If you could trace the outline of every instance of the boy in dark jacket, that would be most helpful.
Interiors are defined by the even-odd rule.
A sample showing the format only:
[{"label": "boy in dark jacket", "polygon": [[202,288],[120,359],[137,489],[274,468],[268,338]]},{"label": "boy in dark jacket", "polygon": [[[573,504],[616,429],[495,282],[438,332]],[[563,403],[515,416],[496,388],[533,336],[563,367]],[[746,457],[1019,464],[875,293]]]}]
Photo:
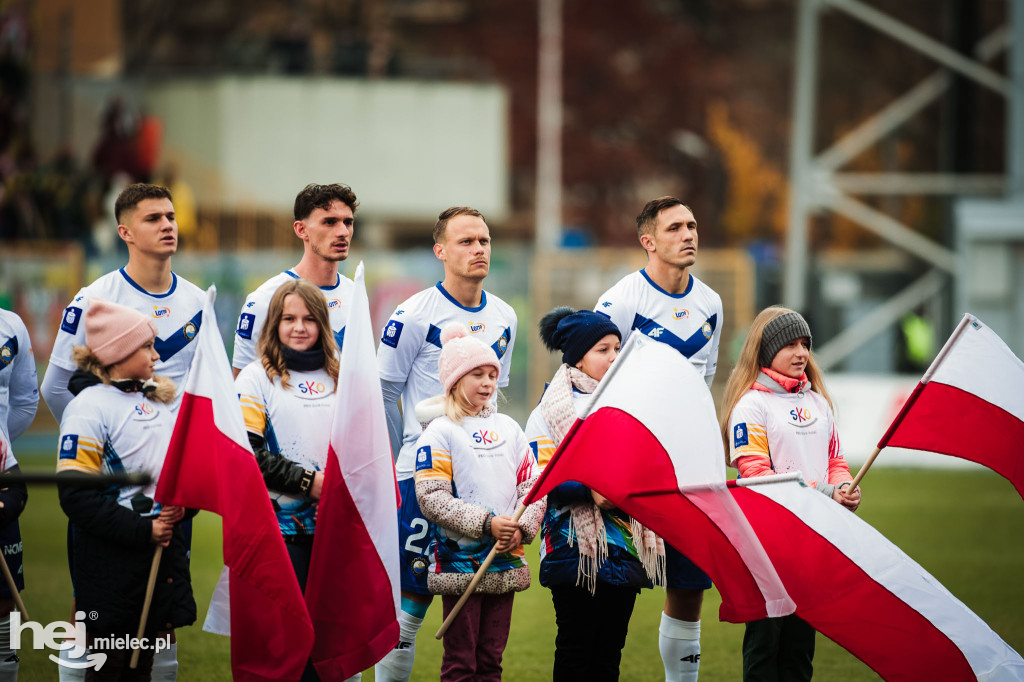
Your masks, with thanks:
[{"label": "boy in dark jacket", "polygon": [[[148,473],[154,482],[144,486],[85,487],[66,483],[59,485],[60,504],[71,522],[69,545],[76,610],[90,615],[85,622],[89,646],[108,655],[101,670],[87,669],[86,680],[149,680],[156,637],[168,637],[174,628],[192,624],[197,614],[192,593],[185,540],[178,524],[187,511],[179,507],[162,507],[152,499],[175,421],[168,407],[176,392],[172,381],[153,375],[153,367],[159,357],[153,347],[156,331],[152,321],[134,310],[94,298],[84,319],[87,345],[75,347],[74,356],[78,369],[71,382],[79,391],[62,416],[57,472],[89,473]],[[115,640],[137,636],[149,571],[157,544],[164,548],[144,635],[146,640],[137,669],[129,670],[130,648],[117,648]]]}]

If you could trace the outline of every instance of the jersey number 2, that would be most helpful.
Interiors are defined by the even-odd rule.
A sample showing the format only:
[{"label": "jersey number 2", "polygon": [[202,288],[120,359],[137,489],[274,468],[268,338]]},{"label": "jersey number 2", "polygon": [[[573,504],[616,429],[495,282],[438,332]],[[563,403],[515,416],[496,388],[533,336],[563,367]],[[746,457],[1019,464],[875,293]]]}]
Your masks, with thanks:
[{"label": "jersey number 2", "polygon": [[407,551],[422,554],[425,552],[425,548],[421,549],[413,543],[425,537],[429,530],[429,525],[424,518],[416,518],[411,521],[410,528],[422,528],[408,537],[404,549]]}]

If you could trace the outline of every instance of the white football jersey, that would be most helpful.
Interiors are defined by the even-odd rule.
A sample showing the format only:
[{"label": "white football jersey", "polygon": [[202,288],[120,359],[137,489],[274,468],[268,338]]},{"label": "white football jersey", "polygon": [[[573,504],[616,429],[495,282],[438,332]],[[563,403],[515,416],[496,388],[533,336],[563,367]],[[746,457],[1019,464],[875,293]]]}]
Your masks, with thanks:
[{"label": "white football jersey", "polygon": [[118,503],[143,515],[159,512],[159,506],[152,503],[158,479],[170,441],[175,419],[168,406],[145,397],[139,392],[127,393],[109,385],[98,384],[86,388],[72,400],[64,411],[61,424],[57,471],[113,474],[146,472],[152,476],[152,482],[145,486],[123,486],[118,489]]},{"label": "white football jersey", "polygon": [[[232,364],[234,368],[241,370],[256,359],[256,346],[272,297],[279,287],[286,282],[301,277],[289,269],[268,280],[248,295],[241,311],[236,329]],[[328,287],[318,287],[322,291],[328,306],[330,324],[339,348],[343,345],[344,331],[352,294],[353,281],[339,274],[335,285]]]},{"label": "white football jersey", "polygon": [[[11,444],[29,425],[39,398],[38,382],[31,342],[26,327],[18,315],[0,308],[0,472],[16,465]],[[17,409],[12,413],[12,405]]]},{"label": "white football jersey", "polygon": [[106,274],[81,290],[64,311],[49,362],[72,372],[77,368],[72,359],[73,346],[86,345],[84,318],[91,298],[96,297],[131,308],[151,318],[158,330],[154,346],[160,357],[154,369],[156,375],[168,377],[176,384],[176,397],[171,406],[172,412],[177,410],[196,347],[194,340],[202,323],[202,312],[206,297],[202,290],[190,282],[172,273],[172,284],[165,293],[150,293],[132,280],[123,268]]},{"label": "white football jersey", "polygon": [[440,332],[445,325],[454,322],[467,324],[471,335],[494,349],[501,367],[498,387],[507,387],[517,324],[516,314],[511,306],[495,296],[482,291],[481,304],[474,308],[462,307],[438,282],[435,286],[417,293],[398,306],[383,330],[378,350],[378,370],[382,380],[406,384],[402,394],[403,416],[403,442],[396,465],[398,479],[403,480],[414,476],[416,442],[422,431],[415,414],[415,406],[423,400],[443,393],[438,374],[438,363],[441,351]]},{"label": "white football jersey", "polygon": [[643,269],[623,278],[600,297],[595,311],[610,317],[620,330],[623,344],[634,331],[669,345],[688,358],[709,383],[716,370],[723,318],[722,300],[716,292],[692,275],[685,291],[680,294],[670,294],[654,283]]}]

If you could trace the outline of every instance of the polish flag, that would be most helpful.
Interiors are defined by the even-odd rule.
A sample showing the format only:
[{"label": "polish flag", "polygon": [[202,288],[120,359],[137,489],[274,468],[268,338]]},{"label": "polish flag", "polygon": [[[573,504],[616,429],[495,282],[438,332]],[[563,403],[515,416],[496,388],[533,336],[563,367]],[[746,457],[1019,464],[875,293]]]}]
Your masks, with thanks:
[{"label": "polish flag", "polygon": [[[264,483],[246,435],[241,408],[234,390],[230,366],[219,332],[213,305],[215,286],[208,290],[194,356],[155,497],[163,504],[207,510],[222,515],[225,574],[229,576],[232,679],[239,681],[299,680],[313,645],[313,628]],[[218,594],[223,597],[224,580],[218,587]]]},{"label": "polish flag", "polygon": [[336,406],[305,597],[316,632],[312,660],[322,680],[344,680],[374,665],[398,644],[399,573],[396,477],[390,447],[362,264],[357,267],[339,372]]},{"label": "polish flag", "polygon": [[595,392],[587,416],[574,424],[524,502],[528,505],[565,481],[577,481],[599,492],[699,565],[712,579],[722,595],[721,620],[740,622],[793,613],[794,604],[745,517],[727,489],[724,450],[712,398],[703,378],[685,358],[668,345],[634,334]]},{"label": "polish flag", "polygon": [[923,377],[878,445],[879,449],[889,446],[928,451],[955,456],[985,465],[1009,480],[1024,498],[1024,453],[1020,447],[1024,440],[1024,364],[994,332],[972,315],[966,314]]},{"label": "polish flag", "polygon": [[733,488],[732,493],[756,531],[758,537],[797,604],[797,615],[868,665],[885,680],[984,680],[992,682],[1024,679],[1024,661],[991,628],[913,560],[855,514],[815,490],[792,482]]}]

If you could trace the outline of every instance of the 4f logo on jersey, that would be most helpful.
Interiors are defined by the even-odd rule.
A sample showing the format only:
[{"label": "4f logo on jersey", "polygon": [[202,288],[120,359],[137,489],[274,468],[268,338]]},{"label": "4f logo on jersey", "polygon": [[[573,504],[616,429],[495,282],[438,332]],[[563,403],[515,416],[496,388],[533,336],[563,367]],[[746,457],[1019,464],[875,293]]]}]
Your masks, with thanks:
[{"label": "4f logo on jersey", "polygon": [[398,343],[404,326],[405,324],[392,319],[386,326],[382,335],[381,342],[393,348],[397,348]]},{"label": "4f logo on jersey", "polygon": [[152,316],[157,319],[169,316],[171,312],[169,308],[160,306],[154,306]]},{"label": "4f logo on jersey", "polygon": [[324,384],[320,382],[306,381],[298,384],[301,393],[313,396],[324,393],[326,388]]},{"label": "4f logo on jersey", "polygon": [[251,308],[255,306],[256,305],[255,301],[250,301],[245,304],[246,309],[247,308]]},{"label": "4f logo on jersey", "polygon": [[423,446],[418,449],[416,455],[416,471],[427,470],[432,469],[432,455],[430,446]]},{"label": "4f logo on jersey", "polygon": [[494,431],[481,429],[472,435],[476,443],[486,445],[490,445],[498,442],[500,438],[499,434]]},{"label": "4f logo on jersey", "polygon": [[236,332],[240,338],[251,339],[252,335],[252,328],[256,317],[250,313],[242,313],[239,318],[238,327]]},{"label": "4f logo on jersey", "polygon": [[689,311],[686,309],[673,309],[673,315],[675,319],[679,320],[688,319],[689,317]]},{"label": "4f logo on jersey", "polygon": [[327,306],[329,310],[339,309],[341,306],[341,301],[338,299],[327,299]]},{"label": "4f logo on jersey", "polygon": [[68,434],[61,439],[61,444],[59,458],[62,459],[75,459],[77,454],[78,439],[78,435]]},{"label": "4f logo on jersey", "polygon": [[600,304],[602,307],[606,308],[610,307],[614,304],[613,303],[609,301],[605,301]]},{"label": "4f logo on jersey", "polygon": [[653,338],[659,338],[664,331],[664,327],[657,327],[649,331],[647,335]]},{"label": "4f logo on jersey", "polygon": [[81,317],[82,310],[76,307],[70,306],[65,311],[61,324],[60,329],[70,334],[76,334]]},{"label": "4f logo on jersey", "polygon": [[484,331],[486,327],[484,323],[473,322],[471,320],[468,324],[469,330],[472,333],[480,333]]}]

